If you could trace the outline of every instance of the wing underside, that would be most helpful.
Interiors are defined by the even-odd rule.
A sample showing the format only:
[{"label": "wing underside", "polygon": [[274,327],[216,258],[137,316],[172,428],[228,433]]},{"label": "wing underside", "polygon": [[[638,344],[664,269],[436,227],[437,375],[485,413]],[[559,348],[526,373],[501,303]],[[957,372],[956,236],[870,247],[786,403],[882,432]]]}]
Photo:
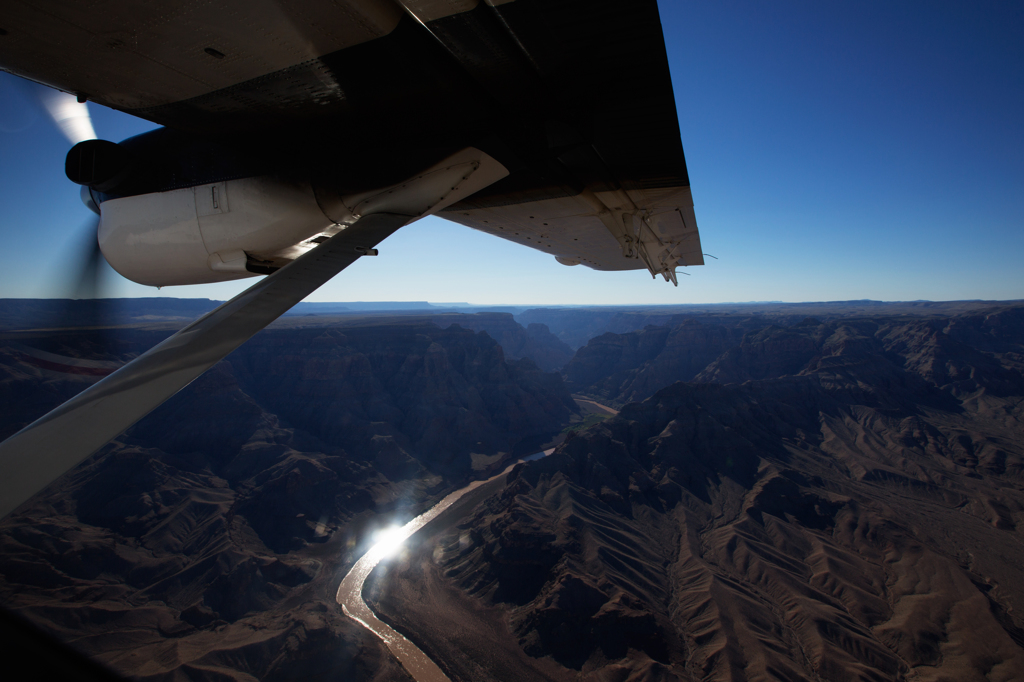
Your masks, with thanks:
[{"label": "wing underside", "polygon": [[[556,256],[562,262],[604,270],[644,269],[674,279],[674,267],[703,264],[656,0],[311,0],[301,3],[255,0],[152,6],[124,0],[98,0],[87,5],[69,0],[14,0],[5,9],[0,68],[69,91],[201,140],[197,154],[223,144],[258,162],[227,164],[216,180],[268,172],[288,162],[326,178],[343,192],[362,181],[385,186],[410,174],[410,168],[392,169],[402,163],[427,165],[457,149],[474,146],[487,151],[511,171],[509,177],[441,214],[448,219]],[[208,163],[174,162],[158,190],[212,181],[201,174]]]},{"label": "wing underside", "polygon": [[675,267],[704,264],[689,187],[648,190],[601,192],[585,191],[578,195],[509,205],[477,208],[464,201],[458,208],[438,214],[450,220],[552,255],[563,265],[584,265],[593,269],[611,271],[647,268],[653,276],[659,274],[675,282]]}]

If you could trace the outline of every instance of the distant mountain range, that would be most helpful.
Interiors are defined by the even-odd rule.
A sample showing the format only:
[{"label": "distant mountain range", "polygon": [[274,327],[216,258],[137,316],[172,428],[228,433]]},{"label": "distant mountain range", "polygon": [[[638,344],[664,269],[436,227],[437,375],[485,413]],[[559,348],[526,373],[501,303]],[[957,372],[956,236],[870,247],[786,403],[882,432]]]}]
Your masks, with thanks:
[{"label": "distant mountain range", "polygon": [[[184,299],[161,297],[146,298],[98,299],[75,300],[63,299],[0,299],[0,330],[48,328],[75,328],[106,325],[131,325],[143,323],[163,323],[182,324],[212,310],[224,302],[207,299]],[[476,306],[464,303],[436,304],[423,301],[402,302],[301,302],[291,309],[285,316],[334,315],[431,311],[435,312],[454,311],[467,313],[482,312],[503,312],[516,315],[525,309],[519,306]]]}]

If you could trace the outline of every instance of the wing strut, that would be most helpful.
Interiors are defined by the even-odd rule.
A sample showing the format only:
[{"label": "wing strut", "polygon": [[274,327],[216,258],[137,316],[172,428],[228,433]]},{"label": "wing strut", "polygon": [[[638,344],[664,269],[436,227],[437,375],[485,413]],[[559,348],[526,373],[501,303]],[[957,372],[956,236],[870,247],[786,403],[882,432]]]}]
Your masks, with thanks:
[{"label": "wing strut", "polygon": [[156,408],[243,343],[413,218],[408,215],[378,213],[364,216],[316,248],[184,328],[112,374],[0,443],[0,517],[4,516]]}]

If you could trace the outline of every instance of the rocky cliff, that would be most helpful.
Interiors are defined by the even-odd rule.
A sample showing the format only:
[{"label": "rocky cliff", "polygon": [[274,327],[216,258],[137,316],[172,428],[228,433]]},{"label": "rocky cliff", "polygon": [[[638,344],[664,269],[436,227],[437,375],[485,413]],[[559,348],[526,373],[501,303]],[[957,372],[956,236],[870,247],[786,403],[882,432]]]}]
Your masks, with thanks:
[{"label": "rocky cliff", "polygon": [[545,324],[531,323],[525,328],[517,322],[510,313],[477,313],[475,314],[452,314],[435,316],[431,319],[439,326],[444,327],[453,324],[476,331],[483,331],[499,343],[509,359],[531,358],[543,371],[559,371],[573,356],[573,349],[553,335]]},{"label": "rocky cliff", "polygon": [[[384,325],[272,329],[264,332],[0,524],[0,600],[114,669],[141,679],[408,679],[383,648],[332,603],[339,576],[370,545],[374,528],[405,520],[474,476],[484,476],[508,454],[560,431],[575,407],[558,374],[545,374],[528,360],[507,362],[501,347],[487,335],[455,326],[443,329],[422,319]],[[8,434],[94,379],[41,369],[6,345],[0,353],[3,431]],[[119,347],[99,354],[89,333],[39,336],[32,342],[48,351],[74,357],[126,360],[146,345],[139,332],[121,330]]]},{"label": "rocky cliff", "polygon": [[[710,364],[700,383],[675,383],[642,402],[626,405],[618,416],[567,440],[551,457],[516,468],[503,491],[485,500],[429,547],[389,573],[378,601],[385,616],[439,651],[481,651],[480,631],[493,639],[491,670],[532,668],[537,679],[636,680],[1012,680],[1024,678],[1024,385],[1020,307],[951,318],[867,319],[766,328]],[[441,602],[458,607],[442,643],[422,615]],[[456,679],[490,679],[451,657]]]},{"label": "rocky cliff", "polygon": [[831,355],[837,345],[868,342],[851,339],[871,338],[870,352],[883,353],[899,352],[902,337],[928,339],[919,343],[938,344],[939,359],[928,360],[937,363],[966,361],[988,363],[979,353],[990,353],[1008,362],[1023,349],[1017,341],[1024,307],[1011,305],[989,306],[976,305],[972,311],[952,316],[911,316],[894,314],[876,317],[838,316],[828,321],[809,316],[788,325],[767,322],[765,317],[743,314],[734,320],[723,315],[715,324],[690,318],[674,326],[654,326],[623,334],[607,333],[590,340],[562,370],[570,389],[616,406],[647,398],[657,390],[676,381],[731,383],[796,374],[814,369],[816,361]]},{"label": "rocky cliff", "polygon": [[694,320],[688,320],[672,328],[664,326],[649,326],[643,330],[625,334],[606,333],[593,339],[576,353],[563,372],[570,390],[592,396],[607,403],[617,405],[646,398],[659,389],[675,381],[689,381],[727,350],[742,340],[743,328],[721,326],[706,326]]},{"label": "rocky cliff", "polygon": [[997,302],[971,301],[934,302],[929,301],[889,302],[858,300],[851,301],[796,303],[740,303],[639,306],[606,306],[563,308],[531,308],[517,315],[517,320],[522,324],[543,323],[558,338],[575,350],[585,346],[589,340],[606,333],[625,334],[652,326],[675,326],[686,320],[693,320],[709,326],[721,325],[742,328],[746,331],[757,330],[769,325],[790,326],[807,317],[828,321],[850,317],[939,316],[950,317],[972,313],[977,310],[1001,305]]}]

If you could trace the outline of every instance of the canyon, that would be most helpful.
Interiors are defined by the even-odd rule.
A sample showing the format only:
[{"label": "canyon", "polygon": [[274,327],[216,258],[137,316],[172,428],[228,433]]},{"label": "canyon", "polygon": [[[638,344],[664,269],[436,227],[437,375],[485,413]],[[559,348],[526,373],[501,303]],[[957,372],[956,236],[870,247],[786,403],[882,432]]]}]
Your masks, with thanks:
[{"label": "canyon", "polygon": [[[112,669],[141,679],[198,678],[264,679],[339,676],[360,679],[401,679],[405,673],[332,603],[340,574],[361,552],[376,528],[405,520],[469,480],[499,472],[504,460],[556,435],[577,409],[558,375],[541,372],[531,360],[507,361],[500,346],[488,336],[453,324],[443,329],[422,317],[351,319],[345,325],[289,319],[260,335],[4,521],[0,533],[0,602]],[[3,397],[2,429],[5,436],[96,379],[37,368],[19,349],[27,345],[67,357],[123,362],[169,333],[166,329],[133,328],[21,334],[17,344],[0,349],[0,393]]]},{"label": "canyon", "polygon": [[[281,320],[0,525],[0,601],[113,669],[140,679],[407,678],[385,649],[333,606],[333,590],[379,528],[405,522],[457,488],[492,476],[520,455],[561,442],[549,457],[517,465],[416,534],[399,556],[374,570],[363,594],[380,617],[427,653],[454,680],[944,680],[1014,680],[1024,675],[1024,535],[1024,306],[1015,303],[885,304],[853,302],[640,310],[529,310],[519,313],[292,316]],[[6,333],[0,343],[4,434],[80,389],[89,378],[52,375],[25,362]],[[124,361],[168,333],[164,319],[99,335],[95,329],[37,333],[36,346],[65,356]],[[587,400],[620,408],[585,422]]]},{"label": "canyon", "polygon": [[[424,647],[452,665],[452,679],[779,680],[1013,680],[1024,674],[1024,636],[1020,568],[1024,563],[1023,335],[1024,309],[1008,306],[949,318],[850,318],[824,323],[808,318],[791,327],[771,326],[752,332],[697,372],[687,361],[696,352],[721,343],[722,331],[694,334],[694,322],[671,329],[649,327],[624,339],[600,337],[589,342],[607,361],[593,386],[606,391],[610,377],[627,387],[673,360],[692,380],[671,384],[601,424],[567,439],[550,457],[514,469],[501,493],[488,498],[382,578],[374,589],[379,613],[399,630],[418,633]],[[698,339],[682,353],[669,342],[674,336]],[[651,336],[659,352],[642,353]]]}]

